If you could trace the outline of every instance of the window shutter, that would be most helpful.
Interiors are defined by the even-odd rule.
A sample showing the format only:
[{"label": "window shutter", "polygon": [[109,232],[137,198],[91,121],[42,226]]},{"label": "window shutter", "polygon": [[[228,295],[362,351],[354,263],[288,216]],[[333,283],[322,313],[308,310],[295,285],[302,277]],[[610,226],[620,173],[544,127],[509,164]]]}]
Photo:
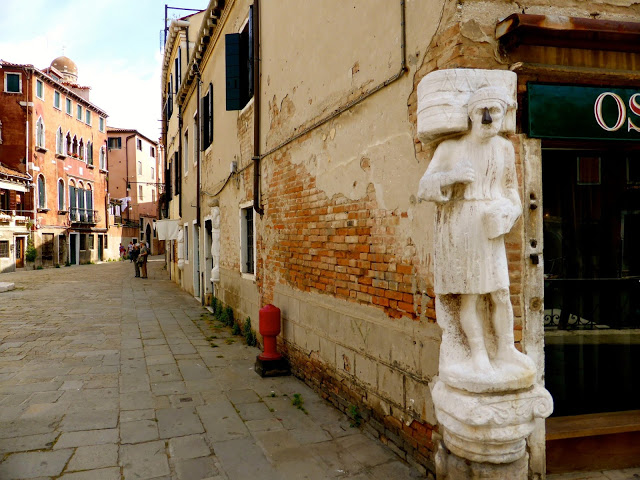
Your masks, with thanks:
[{"label": "window shutter", "polygon": [[209,84],[208,101],[207,111],[208,117],[208,126],[207,124],[208,131],[207,142],[208,140],[207,146],[211,144],[213,140],[213,124],[214,120],[213,109],[213,88],[212,83]]},{"label": "window shutter", "polygon": [[241,35],[237,33],[225,35],[225,53],[226,75],[226,111],[241,110],[241,76],[240,47]]},{"label": "window shutter", "polygon": [[174,163],[175,185],[175,194],[178,195],[181,193],[181,180],[180,171],[181,173],[180,158],[178,152],[175,152],[174,157]]},{"label": "window shutter", "polygon": [[207,138],[206,138],[208,130],[206,125],[207,121],[207,115],[206,110],[208,106],[206,95],[200,99],[200,108],[198,113],[199,117],[200,125],[199,124],[200,131],[199,135],[200,139],[200,146],[199,144],[200,151],[205,151],[207,144]]},{"label": "window shutter", "polygon": [[248,29],[248,37],[246,40],[248,44],[247,46],[246,69],[247,86],[245,104],[252,98],[254,94],[253,71],[254,54],[253,43],[254,34],[253,25],[253,5],[249,6]]}]

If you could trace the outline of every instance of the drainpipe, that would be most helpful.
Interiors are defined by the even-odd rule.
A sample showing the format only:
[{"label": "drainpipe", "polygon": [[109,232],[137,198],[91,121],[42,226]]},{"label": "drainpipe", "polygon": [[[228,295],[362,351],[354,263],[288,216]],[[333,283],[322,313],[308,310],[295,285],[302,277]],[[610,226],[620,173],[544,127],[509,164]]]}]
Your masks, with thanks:
[{"label": "drainpipe", "polygon": [[196,129],[195,136],[195,142],[197,154],[197,165],[196,176],[197,188],[196,195],[197,193],[196,206],[196,225],[200,227],[201,203],[201,168],[202,152],[201,137],[202,121],[200,107],[202,101],[201,96],[201,78],[199,69],[195,63],[196,73],[197,97],[196,111],[198,128]]},{"label": "drainpipe", "polygon": [[176,163],[176,175],[180,180],[179,212],[179,217],[182,218],[182,200],[184,195],[182,181],[183,180],[182,175],[183,168],[182,162],[183,158],[182,151],[182,132],[183,124],[182,109],[180,105],[178,105],[178,119],[179,123],[178,136],[178,161],[173,163]]},{"label": "drainpipe", "polygon": [[[128,150],[128,142],[131,138],[135,137],[135,133],[131,135],[126,137],[125,142],[125,149],[126,173],[125,196],[128,197],[129,185],[129,173]],[[131,206],[129,201],[127,207],[127,220],[130,221],[130,216],[129,209]]]},{"label": "drainpipe", "polygon": [[254,167],[253,192],[254,206],[254,211],[261,216],[265,213],[262,206],[260,194],[260,97],[260,61],[259,48],[260,44],[259,37],[260,30],[259,29],[260,20],[259,11],[259,0],[254,0],[253,9],[253,56],[253,73],[254,95],[254,151],[253,155]]}]

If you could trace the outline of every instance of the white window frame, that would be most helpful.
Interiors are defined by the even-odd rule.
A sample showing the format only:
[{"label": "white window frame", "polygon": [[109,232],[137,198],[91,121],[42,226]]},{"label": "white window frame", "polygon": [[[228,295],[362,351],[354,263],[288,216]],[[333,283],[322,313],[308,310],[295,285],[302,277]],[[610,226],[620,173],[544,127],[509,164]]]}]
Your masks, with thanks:
[{"label": "white window frame", "polygon": [[[44,83],[42,80],[38,79],[36,79],[36,97],[44,101],[45,99],[45,92]],[[42,95],[38,95],[38,87],[41,86],[42,91]]]},{"label": "white window frame", "polygon": [[[47,196],[46,179],[43,174],[39,174],[36,179],[37,195],[37,205],[36,210],[47,210],[48,201]],[[40,188],[40,184],[39,180],[42,176],[42,182],[44,189],[43,195],[44,201],[43,199],[44,206],[41,205],[40,198],[41,189]]]},{"label": "white window frame", "polygon": [[73,103],[71,99],[67,97],[65,97],[65,111],[67,115],[72,116],[73,114]]},{"label": "white window frame", "polygon": [[241,203],[239,206],[239,220],[240,242],[240,250],[239,254],[240,262],[240,271],[242,278],[249,280],[255,281],[256,277],[257,261],[257,240],[256,229],[257,225],[255,212],[254,210],[253,223],[253,259],[254,273],[246,273],[246,266],[247,255],[246,246],[246,221],[244,213],[244,210],[248,208],[253,208],[253,201],[249,202]]},{"label": "white window frame", "polygon": [[[20,72],[5,72],[4,79],[4,91],[5,93],[16,94],[22,94],[22,76]],[[11,75],[18,75],[19,79],[19,91],[17,92],[11,92],[7,90],[8,84],[8,76]]]},{"label": "white window frame", "polygon": [[64,135],[61,127],[60,126],[56,132],[56,154],[60,155],[64,155],[65,143],[65,137]]},{"label": "white window frame", "polygon": [[91,112],[89,109],[85,109],[85,123],[90,126],[92,125],[92,117]]},{"label": "white window frame", "polygon": [[[67,194],[68,194],[67,190],[68,190],[63,178],[60,177],[57,182],[57,191],[56,189],[57,197],[57,202],[58,210],[60,211],[64,211],[66,210],[66,206],[68,203]],[[60,199],[60,195],[59,190],[60,182],[62,182],[63,190],[63,204],[61,209],[60,207],[59,201]]]},{"label": "white window frame", "polygon": [[80,121],[83,121],[83,108],[81,104],[77,104],[76,107],[76,119]]},{"label": "white window frame", "polygon": [[183,163],[184,175],[185,177],[188,176],[189,170],[189,129],[187,128],[184,133]]},{"label": "white window frame", "polygon": [[142,139],[138,138],[136,138],[136,150],[141,151],[142,151]]},{"label": "white window frame", "polygon": [[100,132],[104,132],[105,121],[104,117],[99,117],[99,130]]},{"label": "white window frame", "polygon": [[137,162],[137,173],[138,175],[142,175],[142,162],[143,161],[139,160]]},{"label": "white window frame", "polygon": [[107,171],[105,146],[103,144],[100,148],[99,155],[99,169],[102,171]]},{"label": "white window frame", "polygon": [[[60,93],[56,90],[55,89],[53,96],[53,107],[56,109],[61,110],[61,99],[62,97]],[[58,100],[58,104],[56,106],[56,99]]]}]

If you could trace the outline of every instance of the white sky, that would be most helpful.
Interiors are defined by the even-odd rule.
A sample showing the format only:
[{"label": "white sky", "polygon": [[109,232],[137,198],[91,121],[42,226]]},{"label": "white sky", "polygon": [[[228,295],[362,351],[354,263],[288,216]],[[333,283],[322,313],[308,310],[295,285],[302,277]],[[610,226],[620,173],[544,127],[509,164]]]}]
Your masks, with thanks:
[{"label": "white sky", "polygon": [[[31,64],[40,69],[48,67],[53,59],[64,54],[76,63],[78,70],[78,84],[91,87],[90,101],[108,113],[107,125],[122,128],[134,128],[155,141],[161,134],[160,81],[164,16],[164,6],[206,9],[208,0],[105,0],[0,0],[2,11],[0,15],[0,59],[15,63]],[[183,16],[194,12],[169,10],[169,18]]]}]

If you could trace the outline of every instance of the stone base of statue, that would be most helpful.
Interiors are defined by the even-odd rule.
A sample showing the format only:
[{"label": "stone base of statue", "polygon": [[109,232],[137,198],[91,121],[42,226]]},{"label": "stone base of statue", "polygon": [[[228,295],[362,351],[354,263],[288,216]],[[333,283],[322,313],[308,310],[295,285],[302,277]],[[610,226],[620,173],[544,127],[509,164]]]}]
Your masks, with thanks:
[{"label": "stone base of statue", "polygon": [[459,456],[475,462],[483,462],[495,464],[505,464],[514,462],[522,458],[526,452],[526,439],[533,431],[536,418],[545,418],[551,414],[553,407],[553,401],[548,391],[539,385],[535,385],[528,389],[494,394],[489,393],[479,394],[453,388],[438,380],[431,391],[438,421],[443,428],[443,439],[448,450]]},{"label": "stone base of statue", "polygon": [[436,456],[436,475],[438,480],[526,480],[528,477],[528,455],[526,454],[514,462],[506,464],[491,464],[474,462],[458,456],[446,448],[442,442],[440,442]]}]

